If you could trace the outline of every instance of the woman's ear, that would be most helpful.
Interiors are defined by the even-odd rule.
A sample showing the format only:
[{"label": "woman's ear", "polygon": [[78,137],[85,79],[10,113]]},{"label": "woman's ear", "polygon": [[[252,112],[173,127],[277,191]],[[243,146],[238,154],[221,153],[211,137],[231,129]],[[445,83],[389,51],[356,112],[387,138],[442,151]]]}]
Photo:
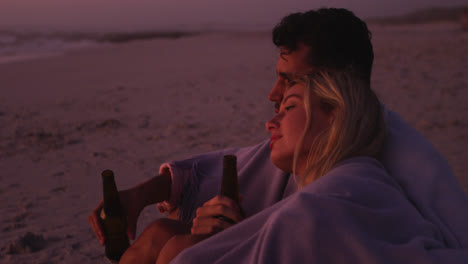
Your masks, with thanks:
[{"label": "woman's ear", "polygon": [[328,124],[331,126],[333,123],[335,119],[336,115],[336,109],[334,109],[328,112]]},{"label": "woman's ear", "polygon": [[322,101],[321,103],[321,107],[323,110],[328,116],[328,123],[330,126],[334,122],[336,115],[336,106],[335,108],[332,104]]}]

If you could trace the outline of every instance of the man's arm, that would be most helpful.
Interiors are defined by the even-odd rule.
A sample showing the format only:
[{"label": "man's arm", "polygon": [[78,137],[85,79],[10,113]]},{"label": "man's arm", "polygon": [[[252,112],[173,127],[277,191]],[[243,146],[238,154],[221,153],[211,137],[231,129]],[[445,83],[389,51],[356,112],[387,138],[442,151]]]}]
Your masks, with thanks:
[{"label": "man's arm", "polygon": [[277,202],[297,189],[294,181],[288,174],[281,171],[273,165],[270,159],[269,139],[256,145],[247,147],[227,149],[199,155],[191,159],[182,161],[171,162],[170,166],[173,176],[170,204],[178,209],[179,219],[185,223],[190,224],[195,216],[197,208],[202,207],[207,201],[220,194],[223,168],[223,157],[226,155],[236,155],[237,159],[238,179],[240,195],[243,197],[241,205],[246,217],[252,215]]},{"label": "man's arm", "polygon": [[[137,220],[142,209],[148,205],[158,203],[158,208],[163,212],[172,212],[169,218],[178,219],[190,225],[195,215],[196,208],[203,206],[207,201],[219,194],[221,184],[222,166],[222,159],[224,155],[232,154],[237,156],[238,166],[240,191],[244,201],[242,205],[246,217],[252,215],[282,199],[286,195],[296,190],[294,180],[285,173],[276,168],[271,162],[269,156],[269,140],[266,140],[257,145],[243,148],[234,148],[198,155],[188,159],[162,164],[159,175],[130,189],[119,192],[123,206],[127,211],[129,227],[129,237],[134,240]],[[102,206],[102,202],[93,211],[88,219],[98,239],[103,243],[105,239],[102,233],[99,216]],[[290,189],[286,185],[292,185]],[[262,193],[261,197],[257,193]]]},{"label": "man's arm", "polygon": [[143,207],[164,201],[169,200],[171,193],[171,184],[172,182],[170,173],[167,171],[162,171],[159,175],[154,177],[147,181],[137,185],[132,190],[140,195],[142,199]]},{"label": "man's arm", "polygon": [[[132,188],[125,190],[119,192],[120,199],[126,213],[128,222],[127,233],[131,239],[135,239],[136,226],[139,215],[146,206],[168,200],[171,192],[171,176],[168,171],[164,171],[159,175],[154,177]],[[93,230],[101,244],[105,243],[105,237],[100,217],[100,214],[103,207],[103,200],[101,200],[97,207],[92,212],[88,218],[88,220]]]}]

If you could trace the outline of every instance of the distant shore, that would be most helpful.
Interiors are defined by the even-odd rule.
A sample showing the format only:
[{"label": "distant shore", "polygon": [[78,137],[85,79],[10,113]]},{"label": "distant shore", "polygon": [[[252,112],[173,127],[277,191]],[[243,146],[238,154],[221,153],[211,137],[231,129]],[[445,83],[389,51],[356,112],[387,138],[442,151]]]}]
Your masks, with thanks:
[{"label": "distant shore", "polygon": [[390,25],[417,24],[427,24],[445,22],[457,23],[461,23],[461,20],[464,15],[464,13],[468,11],[468,5],[464,6],[448,7],[435,7],[417,10],[404,15],[399,16],[381,17],[371,17],[366,19],[366,22],[375,24]]}]

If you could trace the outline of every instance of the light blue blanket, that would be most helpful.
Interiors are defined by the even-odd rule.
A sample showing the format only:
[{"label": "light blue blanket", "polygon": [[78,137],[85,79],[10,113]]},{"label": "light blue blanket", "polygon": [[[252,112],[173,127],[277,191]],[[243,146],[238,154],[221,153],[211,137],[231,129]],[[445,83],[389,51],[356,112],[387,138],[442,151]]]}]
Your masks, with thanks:
[{"label": "light blue blanket", "polygon": [[234,226],[182,252],[172,263],[349,263],[439,263],[468,263],[468,252],[464,250],[449,250],[441,230],[431,222],[423,217],[407,198],[399,184],[381,166],[379,162],[370,158],[360,157],[345,161],[326,175],[293,195]]},{"label": "light blue blanket", "polygon": [[185,251],[173,263],[303,263],[351,263],[361,261],[365,263],[442,263],[468,263],[468,198],[458,183],[455,176],[446,161],[432,145],[419,133],[404,122],[396,113],[385,110],[388,127],[388,135],[383,157],[381,161],[385,169],[377,161],[367,158],[354,158],[337,167],[317,181],[298,192],[291,177],[275,168],[269,161],[268,141],[252,147],[220,151],[201,155],[188,160],[165,164],[172,168],[174,188],[172,200],[178,202],[183,220],[190,222],[195,209],[219,192],[222,167],[222,155],[235,154],[238,158],[240,192],[243,197],[242,205],[249,219]]}]

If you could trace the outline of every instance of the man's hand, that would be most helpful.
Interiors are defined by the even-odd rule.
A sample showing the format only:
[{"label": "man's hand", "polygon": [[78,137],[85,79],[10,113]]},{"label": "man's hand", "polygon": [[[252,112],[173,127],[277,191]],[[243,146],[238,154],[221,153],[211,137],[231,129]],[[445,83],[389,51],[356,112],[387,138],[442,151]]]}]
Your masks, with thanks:
[{"label": "man's hand", "polygon": [[[127,217],[127,234],[131,240],[135,239],[136,226],[139,215],[143,209],[141,201],[138,197],[138,193],[136,193],[130,189],[128,190],[120,191],[119,195],[121,203]],[[101,244],[104,245],[106,239],[103,230],[102,221],[100,217],[101,211],[103,208],[103,200],[101,200],[97,207],[94,209],[88,218],[88,221]]]},{"label": "man's hand", "polygon": [[214,234],[223,230],[243,220],[244,218],[241,210],[237,204],[232,200],[224,196],[219,195],[208,201],[201,207],[197,209],[196,213],[191,230],[191,234],[203,235]]},{"label": "man's hand", "polygon": [[[135,240],[136,227],[138,218],[141,212],[146,206],[165,201],[169,199],[172,181],[169,170],[165,170],[162,174],[154,177],[149,180],[129,189],[119,192],[119,197],[127,218],[127,233],[130,239]],[[105,237],[100,216],[101,211],[103,207],[103,202],[102,200],[95,209],[94,209],[88,219],[89,222],[100,243],[104,245],[105,241]]]}]

